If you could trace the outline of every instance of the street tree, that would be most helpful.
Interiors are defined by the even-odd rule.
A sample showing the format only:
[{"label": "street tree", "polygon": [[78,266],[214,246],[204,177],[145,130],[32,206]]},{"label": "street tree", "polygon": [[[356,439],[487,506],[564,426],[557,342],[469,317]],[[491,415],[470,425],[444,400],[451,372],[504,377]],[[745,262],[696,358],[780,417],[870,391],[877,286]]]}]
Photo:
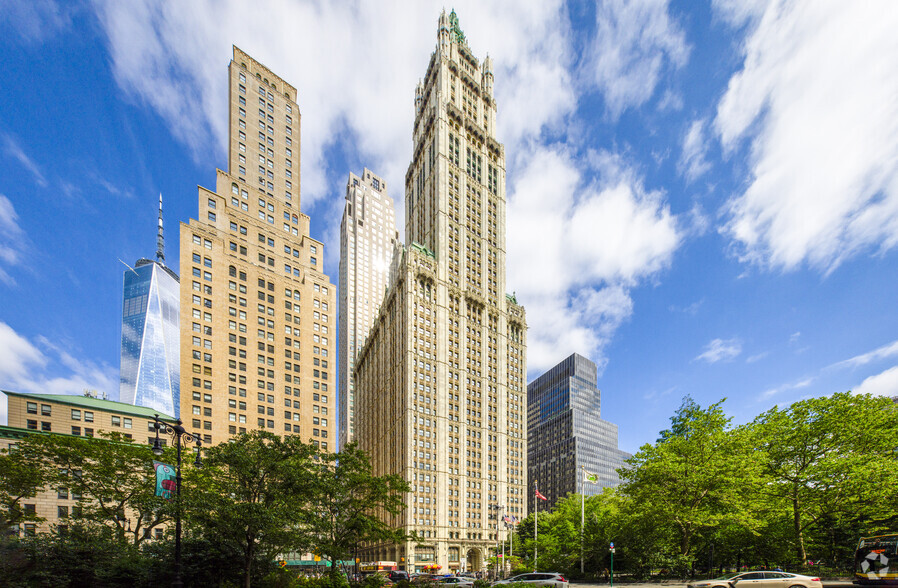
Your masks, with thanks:
[{"label": "street tree", "polygon": [[354,553],[360,545],[369,542],[399,542],[406,538],[402,531],[389,525],[389,518],[400,514],[405,507],[405,495],[410,489],[409,484],[399,475],[377,476],[373,475],[369,457],[352,442],[337,454],[322,454],[313,470],[312,494],[315,504],[306,512],[304,526],[312,531],[316,553],[330,560],[334,566]]},{"label": "street tree", "polygon": [[116,536],[137,546],[146,538],[153,529],[169,520],[170,506],[155,496],[154,471],[152,465],[154,457],[149,446],[133,442],[120,433],[100,433],[100,437],[92,438],[63,435],[29,435],[19,443],[19,448],[50,469],[44,484],[56,488],[64,488],[78,503],[73,514],[82,524],[107,526],[113,529]]},{"label": "street tree", "polygon": [[314,527],[309,527],[307,511],[317,508],[316,492],[317,474],[314,469],[322,463],[317,458],[317,449],[294,436],[281,437],[269,432],[257,430],[239,435],[227,443],[222,443],[209,449],[202,468],[186,468],[182,493],[184,512],[192,533],[220,545],[221,550],[235,553],[241,562],[242,584],[247,588],[251,585],[257,565],[274,560],[277,555],[292,551],[310,551],[314,544]]},{"label": "street tree", "polygon": [[759,481],[756,461],[752,459],[749,438],[745,429],[731,429],[730,421],[721,408],[723,400],[704,409],[687,396],[671,420],[671,428],[664,431],[655,445],[645,444],[628,462],[628,466],[620,470],[622,482],[621,492],[639,506],[643,516],[649,517],[658,525],[666,527],[676,538],[676,549],[684,565],[693,557],[703,535],[724,524],[739,524],[751,528],[756,522],[752,516],[751,497]]},{"label": "street tree", "polygon": [[791,541],[797,561],[804,562],[808,559],[807,534],[825,521],[828,528],[835,528],[850,520],[864,519],[871,532],[896,513],[898,494],[898,456],[895,451],[895,440],[898,436],[898,409],[890,398],[841,393],[830,396],[802,400],[782,409],[775,407],[757,417],[752,424],[766,483],[759,488],[769,499],[781,501],[789,516]]},{"label": "street tree", "polygon": [[11,448],[0,450],[0,537],[6,537],[23,522],[40,522],[44,520],[33,511],[26,511],[22,504],[25,499],[36,497],[49,481],[53,472],[46,462],[38,458],[29,448],[14,443]]}]

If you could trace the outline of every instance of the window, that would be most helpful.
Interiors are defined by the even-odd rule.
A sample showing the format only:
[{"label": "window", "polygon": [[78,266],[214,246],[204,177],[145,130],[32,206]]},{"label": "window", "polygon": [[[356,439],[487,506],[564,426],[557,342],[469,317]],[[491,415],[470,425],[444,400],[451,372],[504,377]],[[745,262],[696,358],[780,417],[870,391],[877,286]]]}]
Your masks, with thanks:
[{"label": "window", "polygon": [[41,422],[41,430],[46,432],[50,432],[51,430],[51,423],[49,422]]},{"label": "window", "polygon": [[41,415],[44,416],[52,416],[51,413],[51,407],[50,405],[42,404],[41,407]]},{"label": "window", "polygon": [[94,416],[93,412],[89,411],[84,411],[84,422],[94,422]]},{"label": "window", "polygon": [[78,409],[72,409],[71,412],[71,419],[74,420],[81,420],[81,411]]},{"label": "window", "polygon": [[26,410],[28,414],[37,414],[37,403],[35,402],[27,402],[26,405]]},{"label": "window", "polygon": [[72,433],[70,433],[74,436],[80,436],[81,434],[81,430],[80,426],[72,426]]},{"label": "window", "polygon": [[112,426],[121,426],[121,418],[122,417],[113,415],[111,418],[111,422]]},{"label": "window", "polygon": [[132,419],[127,417],[123,419],[123,425],[125,429],[131,429],[132,427]]}]

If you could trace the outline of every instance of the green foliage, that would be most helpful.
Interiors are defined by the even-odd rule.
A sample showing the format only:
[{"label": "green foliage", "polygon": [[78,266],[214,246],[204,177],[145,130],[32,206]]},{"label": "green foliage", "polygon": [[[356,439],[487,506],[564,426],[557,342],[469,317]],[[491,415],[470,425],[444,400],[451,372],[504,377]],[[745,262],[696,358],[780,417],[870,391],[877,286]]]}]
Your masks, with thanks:
[{"label": "green foliage", "polygon": [[799,401],[784,409],[775,407],[756,418],[752,425],[757,448],[763,455],[763,472],[767,481],[761,488],[765,497],[790,515],[790,539],[797,562],[807,561],[806,533],[826,520],[828,528],[843,527],[860,517],[868,534],[895,513],[898,506],[898,471],[895,467],[895,440],[898,435],[898,410],[890,398],[842,394]]},{"label": "green foliage", "polygon": [[311,495],[315,497],[313,505],[305,513],[303,523],[314,538],[315,552],[332,561],[342,561],[348,559],[360,545],[366,542],[398,542],[406,538],[400,530],[393,529],[383,522],[386,515],[399,515],[405,505],[404,496],[410,489],[409,484],[397,475],[377,477],[372,474],[370,460],[354,443],[348,445],[338,454],[319,455],[318,464],[312,470]]},{"label": "green foliage", "polygon": [[657,524],[666,527],[675,538],[679,554],[689,557],[706,534],[723,525],[740,525],[752,529],[757,524],[749,506],[760,482],[758,461],[753,454],[748,431],[743,428],[732,429],[721,407],[723,401],[703,409],[687,397],[672,419],[670,429],[663,432],[656,445],[645,445],[628,462],[628,467],[621,470],[622,485],[621,492],[639,506],[640,514]]},{"label": "green foliage", "polygon": [[48,469],[42,485],[67,489],[71,496],[81,496],[78,504],[80,524],[110,527],[120,537],[138,545],[144,540],[146,532],[167,521],[170,516],[171,505],[155,497],[155,485],[152,465],[153,455],[149,446],[132,442],[119,433],[101,433],[100,439],[62,435],[29,435],[19,445],[20,450],[33,457]]},{"label": "green foliage", "polygon": [[34,513],[25,512],[22,505],[24,499],[33,498],[48,482],[53,472],[50,466],[30,449],[27,445],[17,446],[11,451],[4,449],[0,450],[0,538],[7,536],[10,530],[25,522],[39,522],[43,520]]},{"label": "green foliage", "polygon": [[182,492],[185,514],[194,534],[221,545],[223,549],[237,554],[243,570],[243,586],[250,586],[253,578],[253,564],[259,559],[272,562],[277,554],[293,550],[304,551],[312,547],[311,530],[305,525],[307,512],[312,506],[315,476],[313,472],[316,450],[295,436],[281,437],[265,431],[254,431],[208,449],[203,469],[192,468],[184,476],[185,487]]}]

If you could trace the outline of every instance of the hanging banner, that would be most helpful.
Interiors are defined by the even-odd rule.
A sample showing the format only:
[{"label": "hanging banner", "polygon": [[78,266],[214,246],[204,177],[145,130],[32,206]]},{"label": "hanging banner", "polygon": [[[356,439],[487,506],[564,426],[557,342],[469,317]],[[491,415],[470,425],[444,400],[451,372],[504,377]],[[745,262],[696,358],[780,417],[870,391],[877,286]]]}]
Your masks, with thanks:
[{"label": "hanging banner", "polygon": [[176,475],[175,468],[171,465],[160,462],[154,460],[153,464],[156,476],[156,488],[155,495],[162,497],[167,500],[171,500],[176,489]]}]

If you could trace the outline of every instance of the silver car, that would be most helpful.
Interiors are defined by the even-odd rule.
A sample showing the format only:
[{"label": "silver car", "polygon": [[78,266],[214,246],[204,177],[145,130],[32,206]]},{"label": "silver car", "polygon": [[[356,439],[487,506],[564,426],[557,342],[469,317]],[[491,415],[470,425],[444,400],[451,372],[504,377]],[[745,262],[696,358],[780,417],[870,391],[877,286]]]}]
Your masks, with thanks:
[{"label": "silver car", "polygon": [[688,584],[688,588],[822,588],[822,583],[819,578],[778,571],[758,570],[736,574],[732,574],[718,578],[692,582]]},{"label": "silver car", "polygon": [[464,588],[473,588],[473,579],[466,577],[457,577],[451,576],[449,577],[444,577],[439,580],[439,583],[448,585],[453,587]]},{"label": "silver car", "polygon": [[531,584],[535,586],[550,586],[556,588],[567,588],[568,584],[568,580],[564,578],[561,574],[555,573],[528,573],[515,576],[493,583],[493,586],[500,586],[504,584],[521,583]]}]

